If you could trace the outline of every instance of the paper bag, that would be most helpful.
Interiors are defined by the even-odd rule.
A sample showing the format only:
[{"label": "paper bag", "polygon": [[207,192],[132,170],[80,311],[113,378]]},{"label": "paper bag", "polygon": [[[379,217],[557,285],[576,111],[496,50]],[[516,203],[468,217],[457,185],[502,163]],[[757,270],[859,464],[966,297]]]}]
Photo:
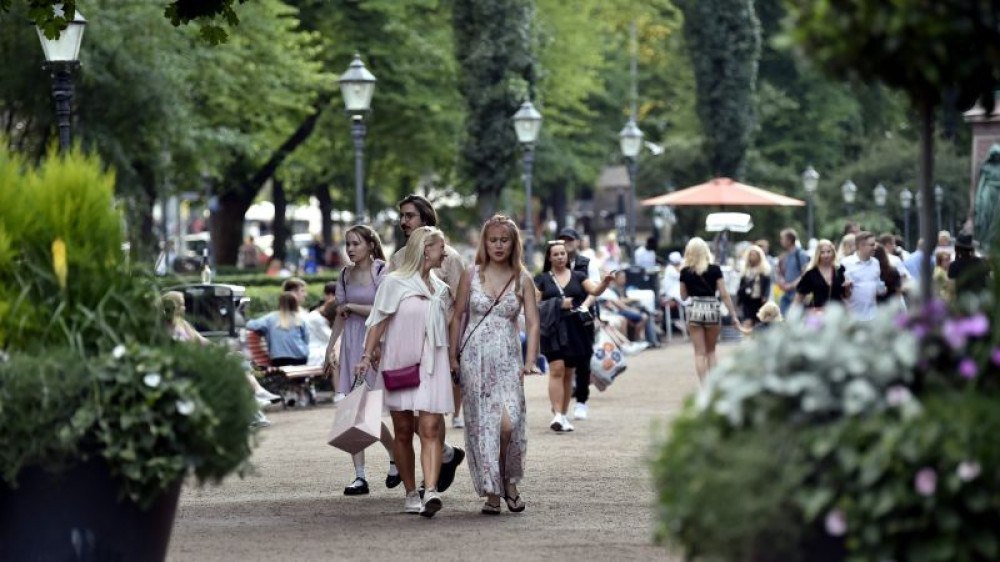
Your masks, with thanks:
[{"label": "paper bag", "polygon": [[381,428],[381,419],[383,399],[383,390],[368,390],[366,385],[362,384],[336,405],[333,425],[328,435],[328,443],[332,446],[353,454],[361,451],[380,439]]},{"label": "paper bag", "polygon": [[627,361],[623,352],[606,331],[603,327],[598,331],[591,358],[591,382],[602,392],[611,385],[615,378],[627,368]]}]

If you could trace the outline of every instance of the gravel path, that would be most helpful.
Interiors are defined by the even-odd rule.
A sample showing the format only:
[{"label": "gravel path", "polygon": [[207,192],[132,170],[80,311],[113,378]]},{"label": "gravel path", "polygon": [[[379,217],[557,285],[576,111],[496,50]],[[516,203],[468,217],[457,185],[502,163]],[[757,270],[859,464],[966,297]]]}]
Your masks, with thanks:
[{"label": "gravel path", "polygon": [[[257,472],[245,479],[233,478],[221,486],[184,489],[167,559],[174,561],[291,560],[398,560],[408,555],[441,560],[476,560],[498,557],[503,560],[672,560],[665,549],[651,544],[654,498],[647,465],[657,428],[677,412],[684,398],[697,387],[690,344],[679,343],[631,357],[629,370],[605,393],[593,392],[590,420],[575,422],[576,432],[558,435],[547,428],[550,417],[545,376],[527,380],[529,433],[526,477],[520,487],[528,509],[523,513],[490,517],[479,514],[482,501],[474,496],[465,463],[460,468],[454,484],[444,495],[445,508],[431,520],[402,513],[403,487],[388,491],[383,484],[388,457],[380,446],[368,449],[368,477],[372,492],[368,497],[343,497],[342,490],[354,477],[349,456],[325,444],[325,436],[333,416],[333,405],[268,413],[274,425],[264,431],[253,459]],[[448,442],[465,447],[462,431],[449,428]]]}]

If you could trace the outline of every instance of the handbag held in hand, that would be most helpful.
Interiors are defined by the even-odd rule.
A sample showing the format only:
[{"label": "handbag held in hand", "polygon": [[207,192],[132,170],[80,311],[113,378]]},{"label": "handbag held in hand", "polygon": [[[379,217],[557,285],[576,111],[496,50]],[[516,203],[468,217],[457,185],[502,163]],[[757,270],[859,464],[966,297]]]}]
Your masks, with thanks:
[{"label": "handbag held in hand", "polygon": [[381,432],[381,419],[383,399],[383,390],[369,390],[366,385],[362,383],[337,404],[335,413],[334,422],[327,439],[328,444],[351,454],[359,452],[379,440]]}]

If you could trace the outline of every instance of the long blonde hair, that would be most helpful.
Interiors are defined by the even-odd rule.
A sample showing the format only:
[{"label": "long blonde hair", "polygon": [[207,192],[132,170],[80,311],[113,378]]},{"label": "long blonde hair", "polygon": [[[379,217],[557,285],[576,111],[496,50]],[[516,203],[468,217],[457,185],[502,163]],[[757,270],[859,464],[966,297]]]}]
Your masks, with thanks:
[{"label": "long blonde hair", "polygon": [[846,234],[841,240],[839,248],[836,253],[838,259],[842,259],[854,254],[856,251],[856,238],[854,234]]},{"label": "long blonde hair", "polygon": [[824,246],[824,245],[829,247],[833,254],[833,260],[832,265],[835,269],[839,264],[839,257],[837,249],[831,241],[827,239],[820,239],[817,243],[812,257],[807,267],[804,271],[808,271],[817,267],[819,263],[821,250]]},{"label": "long blonde hair", "polygon": [[298,300],[293,293],[286,291],[280,294],[278,301],[278,324],[280,328],[285,329],[298,326],[302,320],[299,314],[299,307]]},{"label": "long blonde hair", "polygon": [[682,268],[691,268],[695,273],[700,275],[706,271],[711,263],[712,259],[711,253],[707,244],[701,237],[692,237],[686,245],[682,266]]},{"label": "long blonde hair", "polygon": [[[771,273],[771,266],[762,248],[756,245],[751,245],[747,250],[744,257],[743,272],[743,276],[747,276],[748,272],[763,276],[769,276]],[[758,257],[758,262],[756,266],[751,266],[749,257],[752,253],[756,253]]]},{"label": "long blonde hair", "polygon": [[399,267],[389,275],[400,277],[409,277],[418,273],[422,270],[424,263],[424,249],[429,245],[439,240],[445,242],[446,239],[442,231],[435,227],[429,226],[422,226],[413,230],[408,239],[403,254],[403,261]]}]

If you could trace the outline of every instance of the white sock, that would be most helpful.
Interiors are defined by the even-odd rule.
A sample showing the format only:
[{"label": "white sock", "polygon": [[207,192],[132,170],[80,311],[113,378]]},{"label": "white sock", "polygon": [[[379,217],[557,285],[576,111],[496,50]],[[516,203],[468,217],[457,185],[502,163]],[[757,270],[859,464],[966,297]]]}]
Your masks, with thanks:
[{"label": "white sock", "polygon": [[449,445],[446,442],[443,447],[442,456],[442,462],[447,463],[451,462],[454,458],[454,449]]},{"label": "white sock", "polygon": [[393,476],[398,476],[399,473],[396,465],[394,462],[390,461],[388,471],[388,475]]},{"label": "white sock", "polygon": [[365,479],[365,456],[363,451],[352,455],[352,457],[354,464],[356,474],[356,478]]}]

